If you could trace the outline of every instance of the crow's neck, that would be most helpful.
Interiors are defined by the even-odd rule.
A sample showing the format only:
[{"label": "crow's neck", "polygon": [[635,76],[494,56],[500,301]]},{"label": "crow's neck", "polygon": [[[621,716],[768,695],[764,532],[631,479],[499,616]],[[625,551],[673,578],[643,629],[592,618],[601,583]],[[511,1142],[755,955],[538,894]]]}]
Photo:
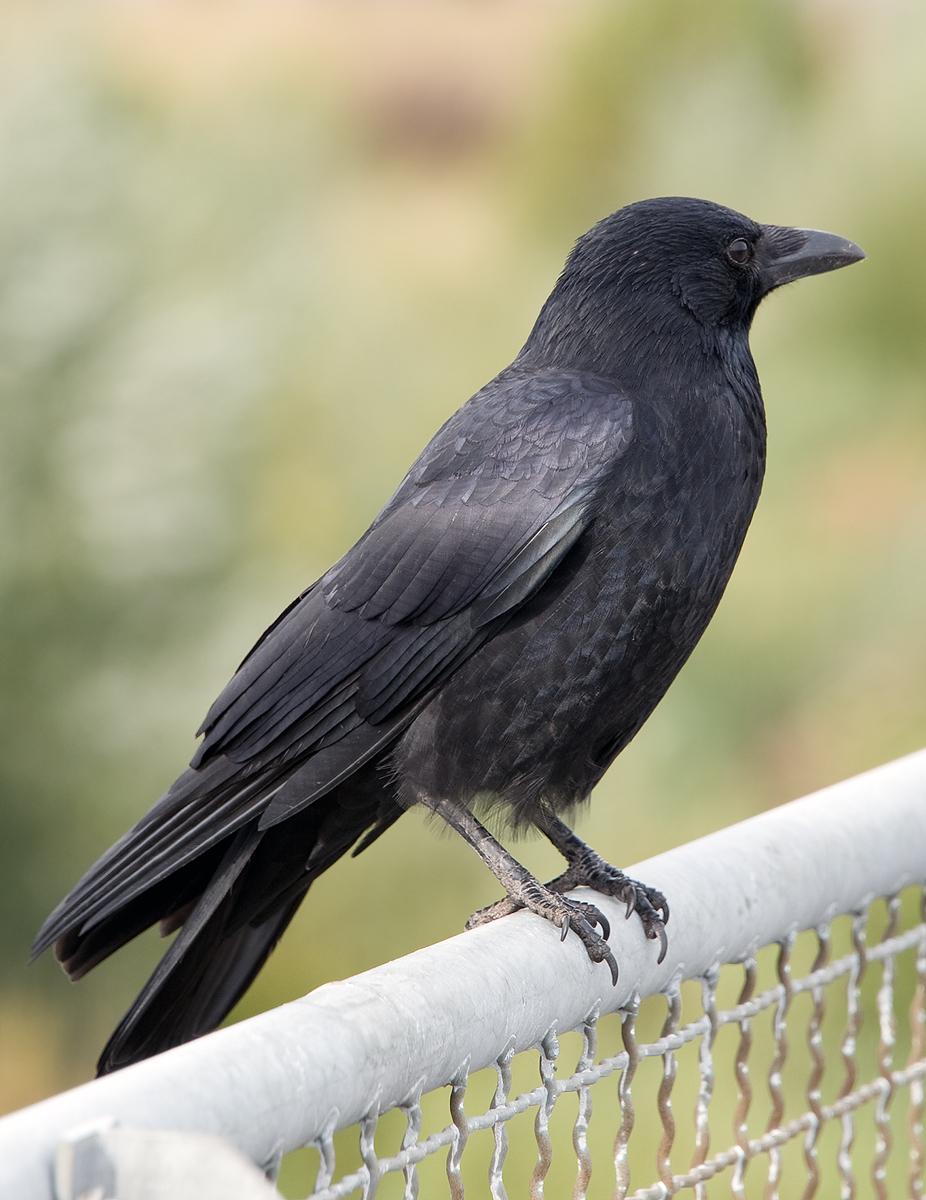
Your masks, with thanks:
[{"label": "crow's neck", "polygon": [[612,380],[623,388],[646,391],[660,380],[679,384],[725,380],[750,407],[761,402],[757,377],[748,342],[748,325],[708,326],[699,322],[670,295],[663,304],[634,302],[634,295],[617,297],[565,287],[562,279],[544,306],[516,362],[519,367],[529,369],[569,369],[587,371]]}]

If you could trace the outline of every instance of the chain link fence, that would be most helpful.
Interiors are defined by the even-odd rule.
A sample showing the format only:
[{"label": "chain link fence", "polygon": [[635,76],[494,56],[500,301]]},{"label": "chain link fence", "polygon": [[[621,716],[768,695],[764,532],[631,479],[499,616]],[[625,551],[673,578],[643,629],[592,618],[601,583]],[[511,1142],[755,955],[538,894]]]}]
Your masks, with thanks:
[{"label": "chain link fence", "polygon": [[0,1196],[26,1200],[252,1200],[273,1196],[277,1171],[288,1195],[308,1194],[312,1170],[316,1200],[435,1197],[661,1198],[676,1195],[780,1198],[923,1196],[926,1055],[926,750],[630,868],[634,876],[666,893],[672,907],[669,952],[664,963],[616,901],[594,897],[609,919],[622,977],[612,988],[606,967],[590,964],[581,945],[530,914],[519,914],[423,950],[0,1120]]},{"label": "chain link fence", "polygon": [[[402,1172],[404,1200],[420,1195],[419,1164],[442,1151],[452,1200],[468,1194],[507,1200],[504,1169],[508,1153],[508,1122],[532,1112],[536,1151],[532,1174],[514,1175],[511,1194],[542,1198],[554,1158],[550,1119],[563,1096],[577,1096],[571,1115],[571,1145],[556,1148],[572,1160],[571,1195],[577,1200],[588,1197],[594,1169],[588,1132],[599,1094],[606,1108],[598,1117],[613,1138],[598,1194],[621,1200],[661,1200],[685,1192],[706,1198],[708,1182],[723,1175],[715,1195],[762,1196],[922,1197],[924,1188],[923,1079],[926,1074],[926,892],[917,888],[904,907],[919,920],[901,932],[901,898],[889,897],[881,936],[871,945],[865,931],[885,915],[874,905],[850,918],[850,926],[835,933],[830,922],[813,932],[812,968],[798,979],[791,977],[796,936],[790,935],[775,950],[776,984],[758,992],[759,966],[756,956],[700,979],[699,1015],[684,1023],[681,987],[665,994],[666,1015],[658,1039],[645,1043],[636,1038],[639,1003],[605,1022],[619,1020],[623,1050],[613,1055],[598,1055],[599,1014],[593,1010],[581,1028],[581,1049],[571,1073],[563,1074],[559,1039],[552,1027],[539,1046],[539,1087],[512,1097],[512,1044],[495,1063],[496,1085],[490,1108],[468,1117],[466,1072],[450,1085],[450,1122],[439,1131],[423,1137],[421,1097],[400,1108],[406,1124],[397,1154],[376,1157],[377,1112],[371,1112],[359,1126],[360,1167],[331,1182],[337,1172],[334,1138],[327,1132],[318,1140],[319,1168],[313,1198],[335,1200],[360,1193],[366,1200],[378,1192],[388,1173]],[[631,1170],[631,1154],[638,1121],[653,1127],[653,1113],[635,1102],[634,1081],[645,1059],[657,1059],[660,1069],[655,1098],[649,1088],[649,1104],[657,1110],[661,1135],[655,1153]],[[694,1146],[687,1148],[688,1169],[678,1174],[678,1120],[673,1101],[679,1069],[678,1052],[690,1045],[697,1055],[686,1064],[697,1082],[696,1095],[685,1097]],[[464,1181],[463,1160],[472,1135],[491,1130],[493,1149],[487,1173]],[[767,1055],[760,1079],[753,1080],[750,1059],[763,1017]],[[721,976],[736,977],[737,1004],[724,1010],[717,1005]],[[721,1073],[715,1054],[718,1036],[727,1026],[736,1034],[735,1049],[728,1048]],[[783,1186],[784,1146],[799,1144],[802,1161],[793,1163],[787,1186]],[[857,1138],[856,1113],[868,1108],[875,1137]],[[617,1106],[593,1088],[615,1075]],[[711,1116],[715,1092],[727,1094],[726,1121]],[[821,1137],[830,1122],[838,1131],[821,1160]],[[852,951],[833,959],[832,947],[849,935]],[[782,1077],[790,1056],[796,1069],[793,1085],[786,1089]],[[859,1045],[865,1015],[874,1027],[861,1055]],[[650,1170],[651,1185],[635,1189],[631,1177]],[[894,1068],[898,1044],[904,1047],[904,1066]],[[906,1089],[906,1114],[898,1116],[898,1099]],[[811,1003],[801,1013],[794,1002],[804,995]],[[766,1088],[765,1105],[755,1104],[755,1092]],[[553,1196],[566,1195],[561,1177]]]}]

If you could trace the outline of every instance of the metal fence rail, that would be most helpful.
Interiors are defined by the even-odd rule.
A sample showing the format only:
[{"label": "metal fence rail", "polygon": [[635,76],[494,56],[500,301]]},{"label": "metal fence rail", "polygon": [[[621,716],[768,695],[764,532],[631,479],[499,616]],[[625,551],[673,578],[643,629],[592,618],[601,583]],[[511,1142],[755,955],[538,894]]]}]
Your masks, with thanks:
[{"label": "metal fence rail", "polygon": [[[255,1163],[272,1170],[282,1154],[310,1144],[319,1147],[318,1194],[329,1200],[356,1192],[418,1195],[418,1165],[446,1146],[450,1194],[504,1197],[508,1127],[521,1111],[535,1113],[534,1197],[548,1188],[561,1097],[576,1095],[570,1154],[576,1197],[590,1189],[593,1085],[614,1073],[619,1077],[611,1175],[596,1165],[591,1191],[620,1196],[665,1197],[687,1188],[704,1197],[708,1180],[722,1173],[733,1195],[807,1195],[856,1195],[855,1112],[873,1109],[870,1193],[883,1197],[902,1094],[907,1120],[904,1191],[922,1196],[926,1001],[926,926],[920,904],[899,903],[900,889],[926,881],[926,756],[926,750],[632,867],[634,876],[664,891],[672,907],[668,956],[661,966],[635,921],[624,922],[622,905],[594,896],[609,920],[622,978],[612,989],[606,967],[590,965],[577,938],[560,943],[556,929],[527,914],[518,914],[340,983],[325,985],[310,996],[0,1120],[0,1197],[54,1197],[53,1162],[63,1139],[83,1124],[110,1118],[127,1130],[170,1130],[219,1135]],[[509,1098],[518,1054],[539,1047],[541,1086]],[[487,1179],[474,1183],[463,1158],[472,1134],[495,1138]],[[358,1124],[361,1166],[337,1177],[334,1134]],[[380,1115],[399,1108],[406,1118],[400,1146],[387,1156],[375,1144]],[[468,1117],[468,1079],[482,1068],[495,1069],[492,1103]],[[450,1121],[428,1134],[421,1099],[450,1084]],[[645,997],[658,997],[666,1014],[660,1037],[637,1037],[638,1011]],[[582,1049],[573,1072],[557,1078],[558,1035],[579,1029]],[[643,1178],[632,1149],[656,1120],[660,1136],[649,1178]],[[616,1012],[624,1049],[598,1058],[595,1040]],[[635,1119],[650,1057],[661,1071],[646,1121]],[[838,1023],[839,1080],[826,1073],[823,1026]],[[792,980],[795,937],[803,929],[813,944],[806,974]],[[792,1144],[800,1149],[803,1173],[781,1191],[783,1164]],[[761,1089],[748,1070],[763,1036],[767,1043],[766,1084]],[[777,946],[774,982],[757,993],[764,968],[760,949]],[[681,1061],[692,1045],[697,1092],[685,1093]],[[822,1177],[823,1142],[837,1125],[833,1172]],[[878,896],[891,898],[871,918],[880,929],[865,939],[866,910]],[[681,1113],[689,1100],[693,1111],[691,1149],[683,1145]],[[732,1109],[724,1117],[720,1083],[732,1067]],[[685,980],[700,980],[700,1011],[682,1022],[693,1000]],[[119,1160],[119,1138],[95,1133],[96,1145]],[[59,1170],[59,1196],[79,1196],[73,1176]],[[795,1084],[784,1077],[797,1068],[802,1106],[792,1115]],[[116,1163],[112,1194],[130,1199]],[[839,953],[831,959],[831,923],[843,913],[854,918],[832,926]],[[518,1196],[529,1190],[526,1178],[510,1179],[507,1186]],[[897,1020],[899,988],[911,1020]],[[737,975],[736,1003],[720,1006]],[[876,1035],[863,1055],[859,1034]],[[733,1131],[721,1142],[718,1120]],[[594,1119],[610,1120],[597,1101]],[[893,1064],[901,1041],[905,1065]]]}]

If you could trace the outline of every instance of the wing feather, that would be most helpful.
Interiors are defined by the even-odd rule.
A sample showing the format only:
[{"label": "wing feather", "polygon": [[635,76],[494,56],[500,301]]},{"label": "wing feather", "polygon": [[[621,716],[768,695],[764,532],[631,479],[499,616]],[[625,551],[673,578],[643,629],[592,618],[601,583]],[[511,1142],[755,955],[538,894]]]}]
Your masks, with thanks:
[{"label": "wing feather", "polygon": [[353,733],[359,721],[388,721],[402,704],[414,703],[450,663],[486,640],[482,628],[516,608],[540,585],[586,528],[596,487],[625,449],[631,435],[631,407],[609,382],[575,372],[553,372],[528,378],[509,371],[463,406],[436,436],[364,537],[265,635],[211,710],[203,727],[205,739],[192,765],[200,765],[221,752],[242,763],[270,754],[304,758],[336,732],[331,715],[337,711],[344,734]]},{"label": "wing feather", "polygon": [[260,828],[272,826],[327,792],[389,744],[420,711],[448,671],[483,644],[497,626],[540,587],[593,520],[596,490],[632,438],[631,407],[610,382],[576,372],[557,371],[530,377],[508,370],[459,410],[431,442],[365,536],[317,583],[300,596],[263,635],[208,713],[200,731],[205,737],[189,768],[139,824],[97,863],[47,921],[36,942],[37,952],[73,928],[87,929],[238,831],[261,812]]}]

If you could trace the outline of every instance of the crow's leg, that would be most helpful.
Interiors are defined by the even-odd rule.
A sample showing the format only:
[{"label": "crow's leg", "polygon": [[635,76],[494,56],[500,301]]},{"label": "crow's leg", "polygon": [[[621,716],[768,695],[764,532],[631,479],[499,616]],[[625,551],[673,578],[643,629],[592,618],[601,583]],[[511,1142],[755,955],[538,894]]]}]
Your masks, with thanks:
[{"label": "crow's leg", "polygon": [[638,914],[648,939],[660,939],[661,949],[658,961],[663,962],[667,949],[665,925],[669,918],[668,903],[661,892],[636,882],[601,858],[595,851],[575,835],[565,824],[552,814],[545,812],[536,823],[544,834],[566,859],[569,865],[564,873],[546,885],[550,891],[563,893],[579,886],[586,886],[601,893],[621,900],[626,906],[626,918],[630,917],[635,910]]},{"label": "crow's leg", "polygon": [[[535,823],[566,859],[569,865],[566,872],[545,884],[548,891],[561,894],[583,885],[619,899],[626,905],[628,919],[636,910],[648,939],[659,939],[661,947],[658,961],[663,962],[667,949],[665,925],[669,917],[668,903],[661,892],[636,882],[604,860],[554,815],[546,813]],[[473,914],[467,927],[473,927],[509,914],[524,906],[513,894]]]},{"label": "crow's leg", "polygon": [[[610,933],[609,925],[603,914],[593,905],[570,899],[545,887],[508,853],[504,848],[464,805],[447,800],[435,800],[422,796],[420,801],[460,834],[480,856],[509,894],[500,904],[480,911],[472,916],[465,927],[470,929],[522,908],[526,909],[548,920],[561,930],[561,941],[571,930],[582,940],[591,961],[608,963],[614,985],[618,977],[618,966],[605,939]],[[600,925],[604,938],[595,931],[594,925]]]}]

